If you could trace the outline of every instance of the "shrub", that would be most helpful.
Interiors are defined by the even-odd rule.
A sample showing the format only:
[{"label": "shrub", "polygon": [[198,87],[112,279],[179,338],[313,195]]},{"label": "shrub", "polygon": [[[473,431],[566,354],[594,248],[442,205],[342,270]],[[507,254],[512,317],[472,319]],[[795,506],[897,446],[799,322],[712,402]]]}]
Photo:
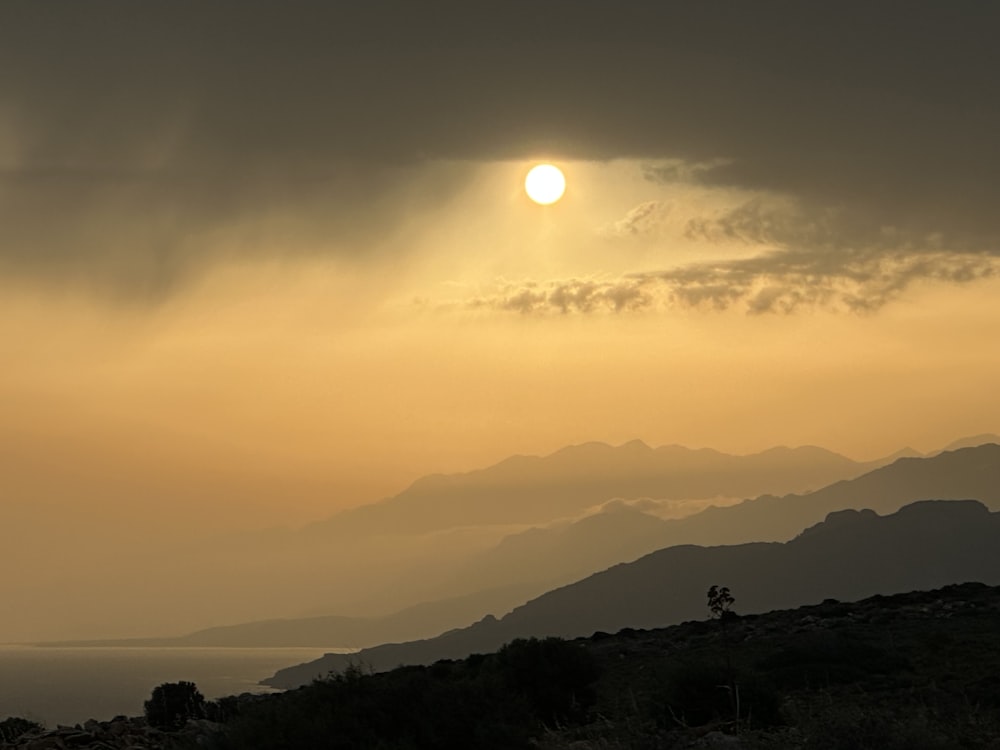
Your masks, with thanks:
[{"label": "shrub", "polygon": [[571,720],[580,720],[596,700],[596,693],[593,686],[600,674],[599,666],[590,651],[580,645],[557,638],[544,638],[516,639],[502,647],[495,657],[495,665],[507,690],[524,698],[530,711],[545,724],[552,725]]},{"label": "shrub", "polygon": [[145,716],[148,723],[153,727],[166,730],[175,729],[184,725],[188,719],[205,717],[205,699],[193,682],[183,681],[175,683],[163,683],[154,689],[150,699],[144,702]]}]

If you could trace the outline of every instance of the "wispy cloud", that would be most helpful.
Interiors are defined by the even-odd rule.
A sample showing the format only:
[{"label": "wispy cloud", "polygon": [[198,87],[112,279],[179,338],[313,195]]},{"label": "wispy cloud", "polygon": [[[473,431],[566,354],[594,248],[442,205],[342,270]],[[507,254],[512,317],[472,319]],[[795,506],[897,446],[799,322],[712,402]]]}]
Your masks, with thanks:
[{"label": "wispy cloud", "polygon": [[640,279],[626,277],[614,280],[595,278],[573,278],[540,282],[530,280],[517,282],[500,280],[490,290],[485,290],[464,302],[466,307],[499,310],[526,314],[620,312],[646,309],[655,305],[655,300],[645,288],[646,284]]},{"label": "wispy cloud", "polygon": [[916,282],[931,281],[960,284],[1000,275],[1000,259],[989,254],[929,252],[923,253],[843,253],[832,256],[803,251],[778,251],[751,258],[712,263],[701,263],[663,271],[627,275],[615,278],[578,278],[515,282],[503,280],[465,301],[467,307],[533,315],[548,315],[651,312],[674,309],[721,310],[736,309],[750,314],[791,313],[805,309],[822,309],[863,314],[875,312],[902,295]]},{"label": "wispy cloud", "polygon": [[609,237],[638,238],[656,236],[661,232],[670,216],[672,206],[667,201],[651,200],[639,204],[629,211],[620,219],[600,229],[600,234]]},{"label": "wispy cloud", "polygon": [[681,159],[664,159],[648,165],[643,170],[644,177],[649,181],[664,183],[675,183],[696,182],[706,175],[732,163],[732,159],[722,158],[700,161],[692,161]]},{"label": "wispy cloud", "polygon": [[[985,237],[974,238],[921,232],[913,228],[880,225],[847,208],[826,208],[791,197],[771,194],[693,218],[679,219],[668,201],[646,201],[600,231],[605,237],[637,239],[655,246],[668,246],[672,236],[714,247],[744,245],[753,255],[611,277],[603,276],[512,282],[504,279],[466,301],[467,306],[538,315],[647,312],[680,309],[710,311],[741,310],[749,314],[792,313],[808,308],[857,313],[873,313],[906,294],[917,282],[963,284],[1000,275],[1000,245]],[[656,180],[667,180],[656,171]]]}]

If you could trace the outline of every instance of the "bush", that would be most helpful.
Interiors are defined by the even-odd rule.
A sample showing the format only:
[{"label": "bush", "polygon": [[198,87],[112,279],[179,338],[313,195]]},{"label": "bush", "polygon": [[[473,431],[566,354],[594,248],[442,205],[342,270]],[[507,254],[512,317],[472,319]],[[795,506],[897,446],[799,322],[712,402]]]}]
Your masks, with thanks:
[{"label": "bush", "polygon": [[299,750],[318,746],[333,750],[486,750],[527,750],[545,727],[583,719],[596,698],[593,686],[599,668],[593,656],[582,645],[554,639],[512,641],[496,654],[474,655],[465,660],[440,661],[430,666],[405,666],[386,673],[365,674],[355,667],[312,684],[239,707],[239,713],[229,722],[223,745],[234,750]]},{"label": "bush", "polygon": [[215,700],[206,702],[204,706],[204,718],[219,723],[225,723],[233,719],[239,715],[240,709],[240,698],[236,696],[226,696]]},{"label": "bush", "polygon": [[182,681],[175,683],[165,683],[158,686],[153,690],[151,698],[144,703],[145,716],[151,727],[167,730],[175,729],[184,725],[188,719],[205,717],[205,699],[193,682]]},{"label": "bush", "polygon": [[638,695],[643,718],[651,720],[662,729],[670,730],[680,727],[696,727],[734,722],[736,702],[732,691],[739,690],[739,717],[741,726],[758,728],[773,726],[781,722],[780,695],[765,674],[748,668],[739,669],[731,673],[718,656],[702,652],[676,657],[656,667],[651,675],[653,682]]},{"label": "bush", "polygon": [[894,674],[909,667],[909,662],[904,658],[876,645],[829,631],[822,631],[794,635],[788,638],[784,645],[759,660],[758,667],[767,672],[780,687],[798,689],[848,684],[876,675]]},{"label": "bush", "polygon": [[598,665],[590,651],[578,644],[551,637],[543,639],[517,639],[505,645],[494,657],[494,663],[506,690],[523,698],[529,710],[544,723],[551,726],[573,720],[581,720],[596,700],[596,693],[593,686],[600,673]]}]

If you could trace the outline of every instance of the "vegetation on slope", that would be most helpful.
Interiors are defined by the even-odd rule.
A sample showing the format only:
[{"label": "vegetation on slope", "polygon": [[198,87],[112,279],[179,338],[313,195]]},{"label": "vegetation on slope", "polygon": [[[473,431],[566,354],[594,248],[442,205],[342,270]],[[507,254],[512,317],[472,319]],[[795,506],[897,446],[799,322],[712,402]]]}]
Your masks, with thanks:
[{"label": "vegetation on slope", "polygon": [[851,604],[829,600],[819,605],[746,617],[716,612],[716,618],[650,631],[629,630],[568,641],[551,638],[514,641],[496,653],[367,675],[362,665],[293,691],[233,703],[218,743],[225,749],[341,748],[391,750],[462,748],[628,749],[688,747],[724,741],[731,747],[830,750],[841,748],[1000,748],[1000,589],[969,583],[932,591],[871,598]]}]

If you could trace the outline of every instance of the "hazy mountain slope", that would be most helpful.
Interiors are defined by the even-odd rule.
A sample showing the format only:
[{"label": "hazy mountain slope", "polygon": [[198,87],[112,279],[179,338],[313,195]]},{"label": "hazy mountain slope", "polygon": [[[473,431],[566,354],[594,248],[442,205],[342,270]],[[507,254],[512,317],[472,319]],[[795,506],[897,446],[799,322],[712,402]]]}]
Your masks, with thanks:
[{"label": "hazy mountain slope", "polygon": [[[494,525],[486,534],[469,527],[420,535],[400,530],[375,536],[311,537],[292,531],[275,537],[263,535],[216,544],[163,560],[161,590],[175,591],[174,581],[185,579],[183,595],[162,596],[145,608],[149,624],[143,630],[121,633],[121,637],[153,635],[162,637],[225,623],[271,620],[241,629],[198,634],[197,642],[272,645],[360,646],[393,640],[411,640],[470,623],[488,612],[499,615],[527,599],[611,565],[672,544],[691,542],[708,544],[755,540],[753,535],[739,533],[754,527],[756,515],[764,515],[758,526],[778,525],[771,539],[780,540],[821,519],[827,509],[876,503],[878,499],[862,496],[855,502],[841,500],[800,517],[782,505],[768,511],[766,498],[754,502],[753,507],[710,512],[676,523],[665,523],[626,503],[603,503],[608,511],[558,529],[538,529],[522,536],[511,536],[502,546],[487,554],[508,527]],[[477,593],[477,604],[454,616],[387,623],[380,619],[407,606]],[[948,480],[937,487],[937,496],[986,497],[970,486]],[[812,449],[784,450],[766,452],[779,465],[788,463],[788,455],[812,455]],[[344,620],[274,621],[289,615],[296,618],[344,614],[354,616]],[[517,585],[521,598],[487,591]],[[618,455],[622,450],[592,445],[594,455]],[[643,457],[656,452],[634,443],[628,449]],[[961,465],[961,482],[971,482],[977,474]],[[114,610],[109,608],[107,632],[114,635]],[[113,574],[106,580],[109,591],[121,590]],[[747,512],[755,517],[731,521],[729,515]],[[960,491],[949,495],[942,486],[957,485]],[[575,463],[563,455],[565,472]],[[82,637],[101,637],[103,633],[91,631]],[[353,623],[353,617],[364,617],[365,625]],[[21,640],[39,640],[38,632]],[[528,462],[541,467],[545,458]],[[679,455],[697,452],[670,449]],[[178,609],[186,614],[178,625]],[[789,498],[794,506],[804,498]],[[928,497],[917,493],[907,499]],[[368,626],[373,617],[380,625]],[[227,594],[219,598],[220,585]]]},{"label": "hazy mountain slope", "polygon": [[713,584],[729,585],[737,599],[736,609],[744,614],[797,606],[827,598],[850,599],[971,581],[1000,584],[1000,517],[976,501],[927,501],[912,504],[886,517],[870,511],[841,511],[786,543],[755,543],[719,547],[677,546],[660,550],[631,563],[619,565],[538,597],[499,620],[488,617],[470,627],[449,632],[431,640],[379,646],[348,657],[328,655],[319,660],[281,671],[267,682],[280,688],[298,685],[354,661],[382,670],[406,663],[428,663],[441,658],[457,658],[473,652],[493,650],[514,637],[553,635],[570,637],[630,627],[649,628],[704,616],[706,589]]},{"label": "hazy mountain slope", "polygon": [[597,442],[568,447],[544,457],[514,456],[488,468],[467,473],[426,476],[392,498],[339,513],[329,520],[307,527],[311,534],[323,536],[370,534],[420,533],[438,529],[471,525],[548,523],[558,518],[575,515],[592,506],[616,497],[632,498],[693,499],[719,497],[746,497],[764,493],[802,492],[863,473],[871,467],[818,447],[776,448],[746,456],[733,456],[709,449],[696,450],[678,446],[651,448],[638,440],[615,447]]},{"label": "hazy mountain slope", "polygon": [[921,499],[977,499],[993,510],[1000,509],[1000,444],[987,444],[975,447],[943,452],[928,458],[905,458],[852,480],[841,481],[805,496],[763,497],[729,508],[710,509],[689,519],[681,519],[684,540],[696,543],[730,543],[754,540],[786,540],[803,527],[817,522],[830,512],[850,508],[869,508],[881,513],[893,512],[905,504]]},{"label": "hazy mountain slope", "polygon": [[954,441],[945,446],[941,451],[950,451],[968,447],[976,447],[985,444],[991,443],[1000,444],[1000,436],[991,432],[982,434],[961,438]]},{"label": "hazy mountain slope", "polygon": [[733,544],[752,541],[785,541],[807,526],[818,522],[831,512],[849,508],[870,508],[882,513],[892,512],[909,502],[925,499],[978,499],[992,509],[1000,509],[1000,445],[988,444],[977,447],[944,452],[928,458],[904,458],[854,479],[841,481],[808,495],[764,496],[728,507],[711,508],[678,520],[662,520],[635,509],[619,507],[558,528],[532,530],[507,537],[493,549],[481,554],[456,574],[456,586],[495,585],[500,581],[523,580],[542,571],[550,578],[579,576],[672,544]]},{"label": "hazy mountain slope", "polygon": [[598,513],[575,522],[554,527],[535,528],[506,537],[495,547],[475,556],[453,575],[455,586],[462,587],[490,586],[499,581],[515,579],[520,580],[545,574],[550,580],[565,582],[620,562],[632,560],[642,555],[665,546],[664,539],[677,522],[667,521],[632,507],[618,507],[613,510]]},{"label": "hazy mountain slope", "polygon": [[[677,542],[712,543],[755,540],[751,534],[737,540],[719,537],[715,527],[695,539],[693,530],[659,524],[654,516],[695,512],[706,503],[686,496],[701,493],[711,497],[764,487],[800,487],[861,473],[865,466],[818,448],[777,448],[750,456],[728,456],[717,451],[668,446],[654,449],[635,441],[618,447],[595,443],[569,447],[544,458],[513,457],[495,466],[461,475],[428,477],[386,502],[359,508],[307,529],[252,541],[232,554],[233,560],[248,560],[238,578],[228,577],[230,598],[242,596],[241,614],[224,621],[335,614],[378,616],[418,603],[449,598],[513,584],[527,586],[535,595],[607,566]],[[609,498],[644,494],[658,497],[654,507],[644,502],[570,524],[596,507],[615,505]],[[558,518],[562,531],[550,537],[548,528],[520,539],[514,535],[532,526],[550,527]],[[824,517],[820,512],[798,520],[780,538]],[[480,613],[505,611],[508,601],[484,602]],[[506,537],[517,549],[491,551]],[[362,570],[364,575],[344,575],[350,569]],[[199,612],[215,606],[208,600]]]},{"label": "hazy mountain slope", "polygon": [[[840,482],[808,495],[764,496],[731,507],[710,509],[682,519],[665,521],[642,511],[643,503],[605,502],[605,511],[574,522],[510,535],[497,546],[470,551],[432,565],[427,555],[450,549],[447,537],[386,537],[378,564],[364,563],[364,539],[327,542],[314,548],[318,556],[303,563],[297,579],[308,583],[309,604],[300,605],[299,611],[319,605],[351,611],[357,602],[367,602],[391,610],[421,601],[439,600],[511,585],[523,586],[525,599],[624,561],[634,560],[647,552],[678,544],[733,544],[754,541],[784,541],[838,509],[871,507],[884,514],[912,501],[932,498],[981,500],[991,507],[1000,509],[1000,446],[986,445],[923,458],[901,460],[849,481]],[[441,629],[465,624],[487,613],[499,615],[521,601],[483,597],[479,611],[443,624]],[[320,553],[342,552],[343,564],[327,567],[329,575],[316,575],[324,569]],[[414,540],[395,564],[389,566],[383,556],[392,549],[398,557],[406,539]],[[384,640],[407,640],[429,634],[428,630],[398,633]],[[358,564],[366,570],[364,577],[344,576],[339,572]],[[595,448],[595,454],[618,452],[605,446]],[[648,454],[652,451],[633,444],[636,454]]]},{"label": "hazy mountain slope", "polygon": [[470,624],[481,617],[483,612],[491,609],[502,614],[535,593],[536,588],[514,587],[479,592],[468,596],[420,604],[383,617],[318,616],[301,618],[275,619],[208,628],[178,637],[46,642],[35,645],[63,647],[95,647],[118,646],[149,647],[320,647],[361,648],[388,642],[431,637],[445,630]]},{"label": "hazy mountain slope", "polygon": [[[346,511],[325,521],[265,542],[276,566],[288,567],[287,561],[299,561],[292,583],[309,581],[306,597],[295,609],[304,614],[322,601],[336,612],[377,613],[424,601],[442,599],[515,583],[534,583],[536,594],[570,579],[561,571],[552,576],[544,566],[522,574],[517,567],[499,570],[489,577],[455,575],[506,536],[536,526],[571,520],[612,499],[652,497],[674,505],[678,514],[703,508],[706,500],[722,496],[745,497],[761,491],[781,491],[822,486],[832,480],[863,473],[867,466],[817,447],[777,448],[748,456],[732,456],[713,450],[666,446],[654,449],[636,440],[616,448],[599,442],[571,446],[544,457],[514,456],[493,466],[464,474],[424,477],[400,494],[382,502]],[[637,556],[628,544],[605,564]],[[341,576],[345,565],[362,567],[365,576]],[[591,572],[603,566],[588,563],[573,572]],[[316,571],[326,569],[330,574],[318,577]],[[497,611],[492,605],[482,612]]]}]

